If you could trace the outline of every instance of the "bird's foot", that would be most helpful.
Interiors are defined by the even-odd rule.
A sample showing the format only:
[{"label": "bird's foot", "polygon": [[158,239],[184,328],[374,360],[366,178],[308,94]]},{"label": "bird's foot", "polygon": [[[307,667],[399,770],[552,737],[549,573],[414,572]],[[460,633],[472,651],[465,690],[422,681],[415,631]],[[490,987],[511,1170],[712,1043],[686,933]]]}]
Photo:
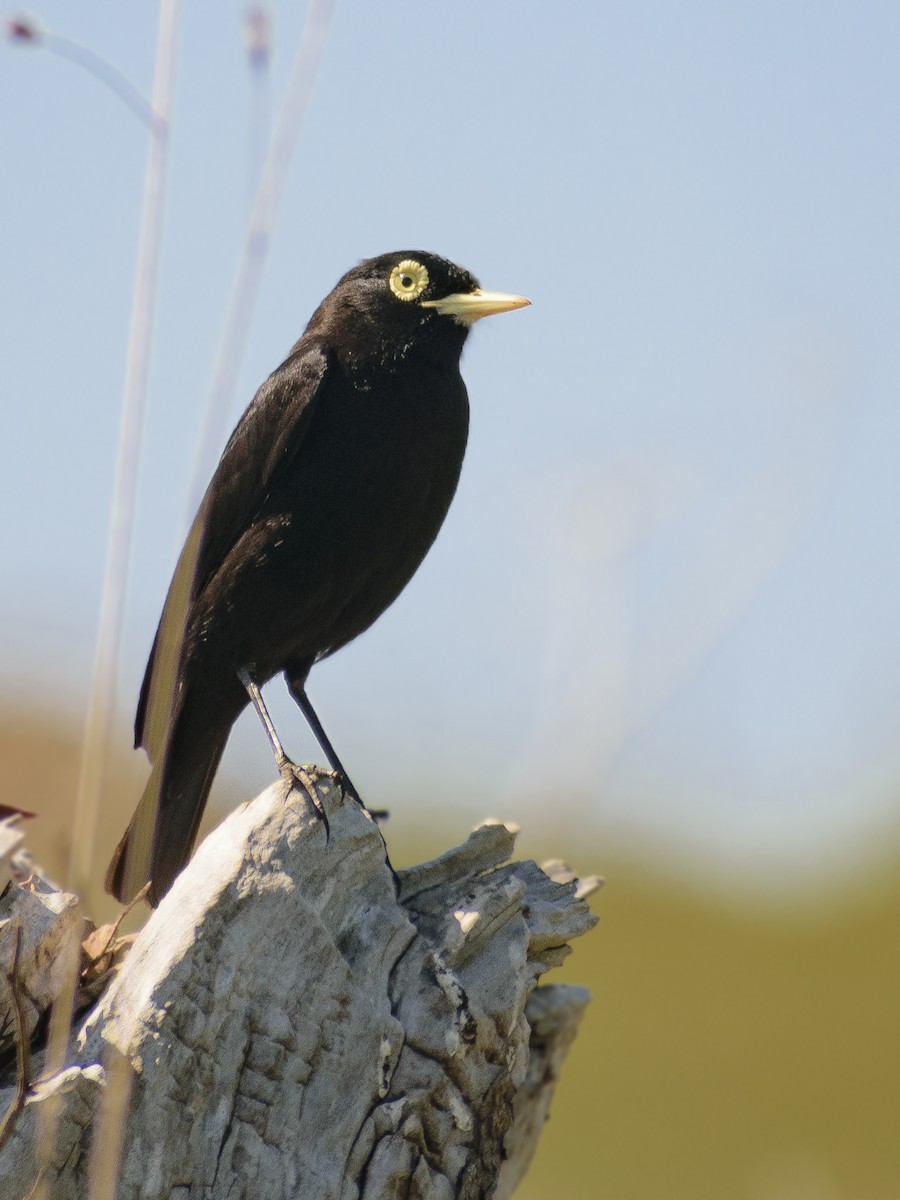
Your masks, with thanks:
[{"label": "bird's foot", "polygon": [[327,814],[319,796],[315,781],[323,777],[332,778],[335,773],[331,771],[323,771],[314,766],[305,766],[296,764],[285,755],[278,765],[280,774],[292,791],[296,788],[304,792],[324,826],[327,844],[330,839],[330,826]]},{"label": "bird's foot", "polygon": [[[324,778],[330,779],[341,789],[342,793],[353,799],[373,821],[378,829],[379,823],[388,819],[389,813],[385,810],[372,811],[368,809],[349,780],[342,772],[332,769],[323,769],[313,765],[302,766],[295,763],[284,754],[278,764],[280,773],[291,789],[298,788],[306,794],[324,825],[327,845],[330,838],[330,827],[327,815],[315,785],[317,780]],[[390,861],[386,843],[379,830],[385,853],[385,862],[389,870],[398,894],[400,889],[400,879]]]}]

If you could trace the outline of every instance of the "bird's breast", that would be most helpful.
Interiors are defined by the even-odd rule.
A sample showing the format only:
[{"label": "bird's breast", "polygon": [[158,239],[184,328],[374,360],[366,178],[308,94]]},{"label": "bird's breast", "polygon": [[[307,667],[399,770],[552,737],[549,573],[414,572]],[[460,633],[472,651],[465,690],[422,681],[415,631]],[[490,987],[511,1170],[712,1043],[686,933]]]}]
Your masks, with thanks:
[{"label": "bird's breast", "polygon": [[281,520],[277,545],[271,543],[267,568],[278,567],[283,595],[272,618],[293,627],[301,641],[309,635],[316,644],[299,646],[296,652],[322,657],[360,634],[392,603],[412,577],[436,537],[456,489],[465,450],[468,427],[468,403],[464,385],[458,373],[418,371],[414,381],[395,377],[374,387],[359,390],[344,378],[322,398],[299,456],[282,488],[270,497],[268,518]]}]

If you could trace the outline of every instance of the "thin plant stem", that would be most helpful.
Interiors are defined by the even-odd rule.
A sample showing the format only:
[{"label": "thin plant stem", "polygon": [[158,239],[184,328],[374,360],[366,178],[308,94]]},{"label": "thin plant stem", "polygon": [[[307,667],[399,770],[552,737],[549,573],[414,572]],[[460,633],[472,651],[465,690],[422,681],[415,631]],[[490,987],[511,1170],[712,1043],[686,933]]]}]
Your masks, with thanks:
[{"label": "thin plant stem", "polygon": [[103,1056],[106,1086],[103,1091],[95,1113],[88,1171],[90,1200],[116,1200],[119,1170],[124,1146],[127,1119],[135,1073],[129,1058],[110,1042]]},{"label": "thin plant stem", "polygon": [[112,64],[92,50],[69,38],[55,33],[45,32],[40,39],[47,49],[80,66],[91,74],[117,95],[147,126],[156,132],[156,127],[166,122],[158,109]]},{"label": "thin plant stem", "polygon": [[293,66],[290,81],[263,167],[215,362],[211,384],[202,419],[189,492],[188,522],[196,511],[225,435],[234,388],[242,360],[273,228],[277,219],[293,154],[313,89],[337,0],[312,0]]},{"label": "thin plant stem", "polygon": [[250,71],[250,108],[248,121],[247,170],[246,178],[248,215],[252,208],[256,188],[261,177],[266,149],[269,137],[270,107],[271,16],[268,5],[260,3],[247,4],[244,16],[244,37],[247,61]]},{"label": "thin plant stem", "polygon": [[[169,140],[168,136],[173,97],[180,0],[160,0],[152,108],[156,118],[151,125],[128,346],[116,471],[100,616],[74,816],[68,884],[82,898],[93,881],[93,858],[104,768],[115,709],[115,694],[136,491],[137,471],[149,372],[150,352],[157,290]],[[51,1105],[40,1163],[38,1197],[49,1196],[53,1149],[56,1143],[59,1108]],[[72,1000],[80,964],[76,958],[71,967],[71,990],[67,1006],[66,1034],[52,1041],[47,1065],[58,1070],[66,1062],[72,1015]],[[125,1119],[127,1108],[124,1104],[119,1115],[120,1127]],[[117,1173],[118,1152],[112,1178]]]},{"label": "thin plant stem", "polygon": [[151,341],[157,289],[164,199],[167,170],[169,116],[173,99],[175,59],[180,0],[161,0],[159,18],[155,75],[152,107],[159,119],[153,123],[146,169],[142,215],[126,365],[120,432],[99,624],[75,810],[72,848],[67,884],[82,897],[92,882],[93,857],[103,771],[115,705],[115,691],[135,500],[138,462],[149,371]]},{"label": "thin plant stem", "polygon": [[7,17],[5,31],[7,40],[45,49],[77,65],[92,75],[116,95],[143,122],[152,129],[163,119],[147,99],[122,72],[106,59],[88,47],[66,36],[53,32],[45,27],[42,22],[27,16]]}]

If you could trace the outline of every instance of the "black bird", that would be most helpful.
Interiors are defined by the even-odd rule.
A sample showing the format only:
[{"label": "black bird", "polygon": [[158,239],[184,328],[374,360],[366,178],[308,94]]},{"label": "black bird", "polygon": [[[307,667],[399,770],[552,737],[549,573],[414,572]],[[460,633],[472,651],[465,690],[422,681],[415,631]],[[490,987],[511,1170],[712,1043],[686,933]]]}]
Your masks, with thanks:
[{"label": "black bird", "polygon": [[456,489],[467,440],[469,402],[458,364],[471,323],[485,316],[528,305],[524,297],[483,291],[471,273],[431,253],[404,250],[364,261],[347,273],[317,309],[302,337],[257,393],[232,434],[206,492],[176,567],[143,681],[135,722],[135,745],[145,747],[153,767],[144,794],[107,871],[106,888],[124,903],[150,881],[149,900],[156,905],[189,858],[202,812],[232,725],[251,699],[267,726],[280,768],[292,768],[265,713],[257,688],[281,671],[333,768],[358,799],[304,691],[310,668],[366,630],[407,585],[438,533]]}]

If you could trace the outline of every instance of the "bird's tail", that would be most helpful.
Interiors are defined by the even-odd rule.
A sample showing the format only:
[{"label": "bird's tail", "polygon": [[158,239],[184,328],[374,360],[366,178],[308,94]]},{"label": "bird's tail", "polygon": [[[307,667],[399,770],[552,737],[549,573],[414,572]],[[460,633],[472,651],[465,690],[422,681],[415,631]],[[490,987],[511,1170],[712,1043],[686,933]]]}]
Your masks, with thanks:
[{"label": "bird's tail", "polygon": [[105,888],[122,903],[128,903],[150,881],[149,901],[155,907],[188,861],[213,780],[227,741],[230,725],[218,734],[208,732],[186,745],[177,737],[171,741],[165,754],[154,765],[135,813],[113,856],[105,878]]}]

